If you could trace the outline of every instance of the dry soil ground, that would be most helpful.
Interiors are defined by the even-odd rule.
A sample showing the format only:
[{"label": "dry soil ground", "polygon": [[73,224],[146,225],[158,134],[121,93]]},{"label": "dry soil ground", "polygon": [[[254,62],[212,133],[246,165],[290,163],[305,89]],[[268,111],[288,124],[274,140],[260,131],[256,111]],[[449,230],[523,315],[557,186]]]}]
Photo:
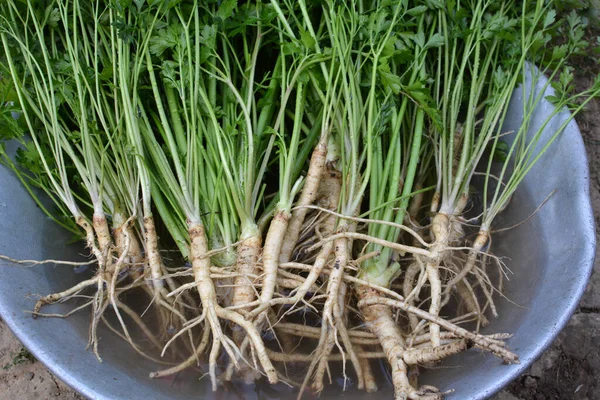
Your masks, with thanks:
[{"label": "dry soil ground", "polygon": [[[531,368],[514,382],[505,390],[496,396],[493,400],[587,400],[600,399],[600,245],[596,254],[596,261],[591,281],[578,309],[556,341]],[[40,362],[32,360],[26,351],[0,319],[0,400],[8,400],[83,399],[48,372]],[[577,120],[581,129],[586,145],[591,177],[590,191],[596,218],[597,233],[600,231],[600,100],[595,100]],[[600,70],[596,59],[581,59],[581,64],[577,71],[577,84],[580,89],[590,86],[593,78]]]}]

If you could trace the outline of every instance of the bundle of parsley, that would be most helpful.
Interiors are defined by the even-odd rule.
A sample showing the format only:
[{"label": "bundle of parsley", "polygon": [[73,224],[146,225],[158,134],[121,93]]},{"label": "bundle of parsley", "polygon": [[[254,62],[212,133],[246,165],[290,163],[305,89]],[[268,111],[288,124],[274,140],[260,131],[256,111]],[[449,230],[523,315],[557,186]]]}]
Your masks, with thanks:
[{"label": "bundle of parsley", "polygon": [[[271,385],[278,382],[322,392],[326,373],[340,373],[342,389],[353,379],[360,390],[375,391],[379,383],[370,363],[382,359],[391,369],[390,379],[398,399],[438,399],[444,395],[438,389],[417,383],[415,372],[474,346],[512,364],[519,360],[505,345],[506,333],[486,336],[477,333],[497,312],[494,299],[502,290],[502,274],[488,274],[492,267],[502,268],[490,247],[494,219],[505,209],[518,186],[569,121],[546,140],[542,128],[527,137],[534,108],[545,98],[535,94],[523,100],[524,123],[518,132],[502,132],[512,91],[529,75],[534,86],[545,73],[557,94],[552,97],[557,113],[567,106],[575,116],[600,90],[600,84],[575,94],[568,60],[585,49],[584,24],[574,12],[558,19],[552,1],[360,1],[108,0],[6,0],[0,6],[2,116],[0,127],[0,160],[13,171],[41,207],[40,196],[50,197],[56,209],[42,208],[53,220],[83,239],[96,261],[95,275],[73,287],[41,298],[34,307],[34,316],[44,316],[41,306],[84,297],[70,313],[91,309],[90,345],[99,359],[98,325],[105,324],[140,354],[166,367],[149,375],[158,379],[198,365],[207,369],[214,391],[220,381],[239,379],[252,383],[264,375]],[[481,209],[472,213],[473,181],[480,176]],[[21,146],[13,159],[5,143],[15,141]],[[563,42],[547,51],[549,41],[559,36]],[[467,226],[478,230],[474,238],[465,231]],[[301,367],[293,374],[287,364]]]}]

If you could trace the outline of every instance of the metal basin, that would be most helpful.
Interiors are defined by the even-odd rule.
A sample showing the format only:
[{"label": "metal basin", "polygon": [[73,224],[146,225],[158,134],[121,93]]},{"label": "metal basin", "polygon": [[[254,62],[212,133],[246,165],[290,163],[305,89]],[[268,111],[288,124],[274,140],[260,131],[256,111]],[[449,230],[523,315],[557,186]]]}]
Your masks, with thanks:
[{"label": "metal basin", "polygon": [[[432,384],[443,390],[455,389],[449,399],[483,399],[492,395],[524,371],[550,344],[571,316],[586,286],[593,264],[595,241],[594,221],[588,193],[589,178],[584,146],[578,127],[572,122],[527,177],[499,221],[501,226],[510,226],[526,219],[552,190],[558,189],[551,199],[531,220],[510,231],[494,237],[494,254],[509,256],[506,261],[513,273],[506,284],[506,300],[498,300],[499,317],[483,332],[507,332],[515,334],[507,343],[520,356],[521,364],[507,366],[495,357],[473,350],[446,361],[444,367],[424,374],[420,382]],[[28,349],[59,378],[85,396],[95,399],[156,399],[239,398],[229,393],[212,394],[208,380],[149,380],[148,373],[156,368],[154,364],[139,356],[123,341],[107,330],[100,330],[100,350],[103,360],[102,364],[86,349],[89,318],[85,311],[64,319],[33,319],[26,311],[32,309],[36,296],[60,291],[73,285],[83,277],[69,267],[49,266],[32,268],[2,267],[0,283],[0,315]],[[68,236],[44,216],[17,181],[7,170],[0,167],[0,253],[18,259],[77,259],[83,250],[80,245],[65,246]],[[517,90],[512,98],[506,130],[514,129],[521,124],[521,90]],[[375,395],[353,392],[345,393],[344,398],[392,398],[391,388],[383,388]],[[553,112],[553,106],[545,101],[536,110],[532,129]],[[547,134],[554,132],[569,114],[565,112],[557,115],[547,127]],[[46,309],[55,312],[67,312],[73,305],[61,304]],[[249,399],[258,397],[252,389],[243,396]]]}]

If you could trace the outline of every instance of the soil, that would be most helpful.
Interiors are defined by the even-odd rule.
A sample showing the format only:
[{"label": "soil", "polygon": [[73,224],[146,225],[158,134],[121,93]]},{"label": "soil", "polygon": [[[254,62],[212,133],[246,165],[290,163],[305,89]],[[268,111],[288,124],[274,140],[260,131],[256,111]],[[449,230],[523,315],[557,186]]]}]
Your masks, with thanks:
[{"label": "soil", "polygon": [[[492,399],[495,400],[591,400],[600,399],[600,247],[598,245],[593,275],[577,310],[566,327],[553,344],[532,366],[528,371]],[[84,398],[73,391],[47,371],[43,365],[32,358],[0,318],[0,400],[25,399],[44,400],[48,399],[83,400]],[[596,220],[597,233],[600,232],[600,100],[594,100],[577,118],[586,146],[590,170],[590,192]],[[576,78],[576,85],[579,91],[590,87],[594,78],[600,71],[597,56],[581,57],[579,68],[575,68]],[[590,32],[590,38],[595,38],[599,32]]]},{"label": "soil", "polygon": [[13,335],[4,322],[0,319],[0,400],[26,400],[30,399],[43,400],[53,399],[84,400],[84,398],[73,391],[55,377],[40,363],[36,361]]}]

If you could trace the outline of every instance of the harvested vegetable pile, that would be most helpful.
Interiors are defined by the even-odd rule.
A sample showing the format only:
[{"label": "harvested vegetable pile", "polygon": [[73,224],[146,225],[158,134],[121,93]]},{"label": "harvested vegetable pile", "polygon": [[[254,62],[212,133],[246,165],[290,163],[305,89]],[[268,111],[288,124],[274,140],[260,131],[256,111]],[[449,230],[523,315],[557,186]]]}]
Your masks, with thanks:
[{"label": "harvested vegetable pile", "polygon": [[[45,316],[44,305],[84,298],[71,312],[91,312],[89,345],[100,360],[99,324],[105,324],[140,354],[157,362],[152,379],[172,375],[191,367],[206,369],[214,391],[221,382],[240,379],[249,383],[265,377],[271,385],[279,382],[320,393],[339,369],[344,388],[349,379],[368,392],[378,390],[372,363],[382,359],[389,366],[396,399],[440,399],[440,390],[417,382],[418,370],[473,347],[513,364],[520,360],[505,344],[508,334],[483,335],[477,332],[496,318],[495,299],[502,295],[504,266],[491,247],[494,223],[527,173],[562,132],[530,131],[532,110],[546,98],[556,105],[555,115],[567,106],[575,116],[600,90],[600,79],[584,93],[574,93],[568,59],[589,47],[582,38],[585,24],[574,12],[558,18],[552,1],[318,1],[66,0],[4,1],[0,4],[2,111],[0,158],[18,177],[49,217],[86,241],[96,267],[94,276],[66,290],[40,298],[34,308],[34,316]],[[534,88],[544,73],[550,81],[522,101],[524,119],[518,132],[505,132],[502,128],[513,91],[529,75]],[[14,159],[6,152],[6,140],[22,144]],[[44,208],[41,193],[54,201],[55,209]],[[148,312],[138,313],[130,303],[132,298]],[[543,93],[551,85],[555,94],[545,98]],[[143,346],[132,332],[142,332]]]}]

